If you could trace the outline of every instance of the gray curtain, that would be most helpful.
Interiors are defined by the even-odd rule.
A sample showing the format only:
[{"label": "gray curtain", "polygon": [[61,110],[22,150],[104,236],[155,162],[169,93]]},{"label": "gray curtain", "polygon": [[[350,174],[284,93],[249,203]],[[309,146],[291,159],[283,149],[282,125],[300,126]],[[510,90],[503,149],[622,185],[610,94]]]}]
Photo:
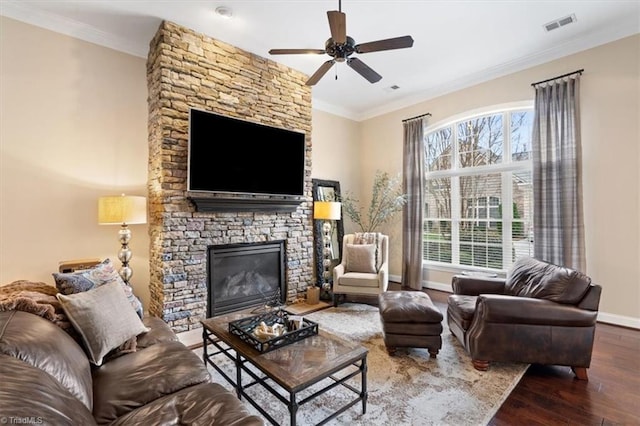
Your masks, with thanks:
[{"label": "gray curtain", "polygon": [[423,118],[403,121],[404,131],[403,158],[403,191],[407,196],[407,202],[404,207],[402,229],[403,234],[402,251],[402,287],[420,290],[422,281],[423,207],[424,201],[424,127],[427,121]]},{"label": "gray curtain", "polygon": [[538,259],[579,270],[585,271],[585,254],[581,175],[582,169],[579,103],[579,91],[580,75],[576,74],[568,77],[535,86],[535,109],[532,144],[534,195],[534,256]]}]

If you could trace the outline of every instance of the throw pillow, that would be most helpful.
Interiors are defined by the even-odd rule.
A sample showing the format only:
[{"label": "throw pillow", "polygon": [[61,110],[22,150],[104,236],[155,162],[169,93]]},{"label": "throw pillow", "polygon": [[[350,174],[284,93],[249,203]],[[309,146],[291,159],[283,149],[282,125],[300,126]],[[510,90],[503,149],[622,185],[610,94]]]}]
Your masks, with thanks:
[{"label": "throw pillow", "polygon": [[57,294],[57,298],[70,321],[81,336],[89,355],[90,361],[97,366],[101,365],[105,356],[111,351],[117,348],[128,340],[142,333],[149,331],[144,325],[131,306],[120,284],[116,280],[88,291],[70,295]]},{"label": "throw pillow", "polygon": [[100,264],[92,268],[69,273],[54,273],[53,276],[58,290],[65,295],[75,294],[87,291],[114,281],[119,283],[123,289],[128,299],[140,318],[143,318],[143,308],[141,302],[134,294],[132,288],[123,281],[111,260],[107,258]]},{"label": "throw pillow", "polygon": [[375,260],[375,256],[376,248],[375,244],[346,244],[346,259],[345,272],[376,273],[377,270]]},{"label": "throw pillow", "polygon": [[356,232],[354,235],[353,244],[374,244],[376,248],[375,254],[375,258],[376,272],[381,268],[382,264],[382,260],[379,252],[382,234],[377,232]]}]

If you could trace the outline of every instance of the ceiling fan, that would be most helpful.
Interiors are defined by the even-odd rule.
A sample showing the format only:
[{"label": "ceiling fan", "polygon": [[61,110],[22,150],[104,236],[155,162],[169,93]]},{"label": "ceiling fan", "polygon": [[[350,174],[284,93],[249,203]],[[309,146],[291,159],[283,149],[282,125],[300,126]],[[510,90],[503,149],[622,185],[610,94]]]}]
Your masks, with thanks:
[{"label": "ceiling fan", "polygon": [[359,54],[412,47],[413,41],[412,36],[405,36],[357,44],[354,39],[346,35],[346,14],[341,11],[341,0],[339,0],[339,11],[327,11],[331,36],[325,43],[325,49],[272,49],[268,52],[273,55],[286,54],[327,54],[334,58],[323,63],[317,71],[307,80],[306,85],[314,86],[336,62],[344,62],[371,83],[377,82],[383,77],[357,58],[350,56],[355,53]]}]

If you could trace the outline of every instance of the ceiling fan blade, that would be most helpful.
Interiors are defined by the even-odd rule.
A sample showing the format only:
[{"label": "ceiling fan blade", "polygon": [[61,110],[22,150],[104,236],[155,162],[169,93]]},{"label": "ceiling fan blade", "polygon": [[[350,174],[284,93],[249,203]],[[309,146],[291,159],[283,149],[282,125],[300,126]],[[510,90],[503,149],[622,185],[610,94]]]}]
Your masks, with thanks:
[{"label": "ceiling fan blade", "polygon": [[275,55],[284,54],[322,54],[326,53],[324,49],[271,49],[270,51],[269,49],[269,54]]},{"label": "ceiling fan blade", "polygon": [[411,36],[403,36],[399,37],[358,44],[354,48],[357,53],[365,53],[388,50],[406,48],[412,47],[413,43],[413,40]]},{"label": "ceiling fan blade", "polygon": [[361,75],[371,83],[375,83],[382,79],[382,76],[377,73],[363,62],[357,58],[349,58],[347,61],[347,65],[349,66]]},{"label": "ceiling fan blade", "polygon": [[329,60],[322,64],[318,70],[311,76],[305,84],[309,86],[314,86],[335,63],[335,60]]},{"label": "ceiling fan blade", "polygon": [[340,11],[327,11],[327,15],[328,17],[331,34],[331,36],[335,43],[340,44],[345,44],[347,39],[346,30],[346,14]]}]

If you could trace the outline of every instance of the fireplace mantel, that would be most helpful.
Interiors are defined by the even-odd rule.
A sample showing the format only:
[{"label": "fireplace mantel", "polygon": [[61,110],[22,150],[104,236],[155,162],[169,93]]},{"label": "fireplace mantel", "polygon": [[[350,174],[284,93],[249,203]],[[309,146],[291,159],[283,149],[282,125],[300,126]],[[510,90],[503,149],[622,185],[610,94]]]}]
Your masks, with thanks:
[{"label": "fireplace mantel", "polygon": [[214,196],[212,194],[204,193],[188,192],[187,197],[195,206],[197,212],[290,212],[295,211],[304,200],[304,198],[284,197],[280,198],[276,197],[236,197]]}]

